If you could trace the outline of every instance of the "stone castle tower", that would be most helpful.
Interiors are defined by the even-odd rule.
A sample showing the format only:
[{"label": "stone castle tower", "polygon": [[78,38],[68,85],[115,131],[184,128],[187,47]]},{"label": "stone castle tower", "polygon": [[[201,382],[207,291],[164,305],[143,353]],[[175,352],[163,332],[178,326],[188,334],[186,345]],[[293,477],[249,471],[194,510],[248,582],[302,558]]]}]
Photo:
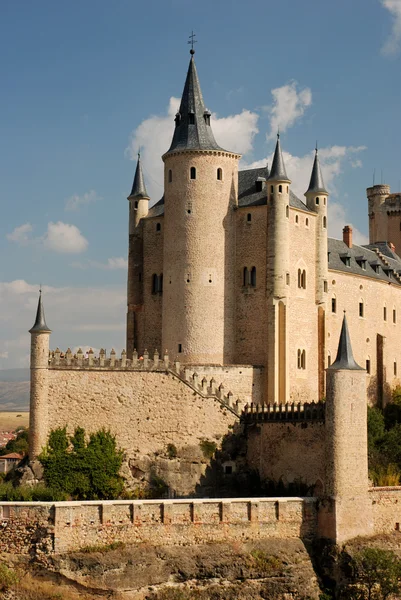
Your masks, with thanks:
[{"label": "stone castle tower", "polygon": [[371,504],[368,497],[367,415],[366,402],[366,371],[359,366],[354,359],[348,329],[347,321],[344,315],[336,361],[327,370],[327,389],[325,433],[326,443],[326,487],[325,494],[329,501],[328,511],[322,519],[323,535],[339,543],[359,535],[367,535],[373,531]]},{"label": "stone castle tower", "polygon": [[31,335],[31,350],[30,361],[31,377],[29,442],[30,454],[31,460],[35,460],[46,444],[48,432],[48,372],[49,350],[49,339],[51,332],[46,323],[41,292],[40,292],[35,323],[29,332]]},{"label": "stone castle tower", "polygon": [[380,184],[367,188],[369,223],[369,244],[388,241],[392,244],[397,254],[401,254],[401,192],[391,194],[390,186],[386,184]]}]

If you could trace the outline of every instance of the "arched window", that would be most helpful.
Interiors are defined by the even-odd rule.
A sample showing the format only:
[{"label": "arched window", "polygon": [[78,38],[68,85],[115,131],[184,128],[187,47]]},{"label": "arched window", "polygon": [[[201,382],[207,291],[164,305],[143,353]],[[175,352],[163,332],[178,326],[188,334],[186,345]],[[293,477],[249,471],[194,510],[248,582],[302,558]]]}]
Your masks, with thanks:
[{"label": "arched window", "polygon": [[319,197],[316,197],[315,201],[316,205],[319,205]]},{"label": "arched window", "polygon": [[254,265],[251,270],[251,286],[254,287],[256,286],[256,268]]},{"label": "arched window", "polygon": [[157,232],[161,231],[161,225],[162,224],[158,223],[156,225],[156,230]]},{"label": "arched window", "polygon": [[323,228],[326,228],[327,224],[327,219],[325,215],[323,218]]},{"label": "arched window", "polygon": [[287,204],[286,209],[286,217],[289,218],[289,207]]},{"label": "arched window", "polygon": [[243,286],[247,286],[249,282],[248,269],[247,267],[244,267],[243,272]]},{"label": "arched window", "polygon": [[248,224],[250,221],[251,223],[252,217],[251,213],[248,213],[247,216],[247,220]]},{"label": "arched window", "polygon": [[[275,186],[271,185],[271,193],[275,192],[274,191],[274,187]],[[400,224],[400,228],[401,230],[401,226]]]},{"label": "arched window", "polygon": [[298,269],[298,288],[302,289],[306,289],[306,271],[304,270]]},{"label": "arched window", "polygon": [[172,170],[170,169],[168,173],[168,182],[171,183],[172,181]]},{"label": "arched window", "polygon": [[191,167],[190,170],[190,178],[194,180],[195,178],[196,180],[196,169],[195,167]]},{"label": "arched window", "polygon": [[138,201],[135,201],[134,206],[135,209],[139,208],[138,207]]},{"label": "arched window", "polygon": [[337,311],[336,297],[334,295],[331,300],[331,307],[332,313],[336,313]]},{"label": "arched window", "polygon": [[295,223],[298,224],[299,222],[299,218],[297,214],[295,217]]},{"label": "arched window", "polygon": [[222,181],[222,170],[223,169],[219,168],[217,170],[217,180]]},{"label": "arched window", "polygon": [[364,317],[364,305],[363,300],[360,300],[359,303],[359,317]]},{"label": "arched window", "polygon": [[279,185],[279,193],[282,193],[282,185]]},{"label": "arched window", "polygon": [[152,277],[152,294],[156,294],[158,291],[158,276],[155,274],[153,274]]}]

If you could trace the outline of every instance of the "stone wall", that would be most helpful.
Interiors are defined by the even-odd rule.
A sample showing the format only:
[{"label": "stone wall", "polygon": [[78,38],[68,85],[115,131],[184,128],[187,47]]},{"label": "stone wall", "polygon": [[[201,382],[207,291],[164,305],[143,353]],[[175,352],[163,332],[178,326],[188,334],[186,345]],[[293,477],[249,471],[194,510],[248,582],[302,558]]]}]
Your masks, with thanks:
[{"label": "stone wall", "polygon": [[126,501],[35,503],[0,503],[0,521],[2,528],[0,539],[0,551],[19,553],[32,553],[36,551],[59,552],[73,551],[91,545],[103,545],[119,541],[130,544],[145,543],[156,545],[185,545],[218,542],[254,540],[269,538],[312,538],[316,536],[317,518],[316,500],[312,498],[254,498],[247,499],[160,501],[156,500],[140,501]]},{"label": "stone wall", "polygon": [[401,487],[377,487],[375,488],[370,488],[369,494],[372,505],[373,522],[374,532],[378,534],[384,532],[399,531],[401,526]]},{"label": "stone wall", "polygon": [[323,422],[284,423],[275,422],[247,424],[247,460],[249,468],[257,470],[262,480],[267,479],[277,481],[281,480],[286,486],[299,480],[311,487],[311,491],[321,494],[324,488],[325,474],[325,428]]},{"label": "stone wall", "polygon": [[214,378],[217,385],[223,384],[226,393],[231,390],[234,400],[240,399],[242,404],[251,402],[258,403],[262,403],[263,399],[264,383],[264,367],[244,365],[227,365],[223,366],[217,365],[192,365],[185,365],[190,373],[195,372],[198,374],[200,380],[205,377],[209,381]]}]

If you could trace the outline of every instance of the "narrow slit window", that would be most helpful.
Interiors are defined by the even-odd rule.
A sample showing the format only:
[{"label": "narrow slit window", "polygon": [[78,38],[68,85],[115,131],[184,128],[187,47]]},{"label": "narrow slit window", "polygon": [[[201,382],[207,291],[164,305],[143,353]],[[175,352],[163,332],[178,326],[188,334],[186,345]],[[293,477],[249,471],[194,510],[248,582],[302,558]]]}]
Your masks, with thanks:
[{"label": "narrow slit window", "polygon": [[158,292],[158,278],[157,274],[153,274],[152,277],[152,293],[155,294]]},{"label": "narrow slit window", "polygon": [[385,305],[383,308],[383,317],[384,321],[387,321],[387,309]]},{"label": "narrow slit window", "polygon": [[393,309],[393,322],[395,325],[396,321],[396,309]]},{"label": "narrow slit window", "polygon": [[394,376],[397,376],[397,363],[398,362],[394,361],[394,366],[393,364],[394,370]]},{"label": "narrow slit window", "polygon": [[222,181],[222,170],[223,169],[219,168],[217,170],[217,180]]},{"label": "narrow slit window", "polygon": [[192,112],[190,112],[189,115],[189,123],[190,125],[194,125],[195,123],[195,114]]},{"label": "narrow slit window", "polygon": [[163,274],[160,274],[159,278],[158,287],[158,293],[162,294],[163,290]]},{"label": "narrow slit window", "polygon": [[282,185],[279,185],[279,193],[282,193]]},{"label": "narrow slit window", "polygon": [[178,353],[182,353],[182,344],[180,344],[182,343],[178,344]]},{"label": "narrow slit window", "polygon": [[359,302],[359,317],[364,317],[364,304],[361,300],[361,302]]},{"label": "narrow slit window", "polygon": [[158,223],[156,225],[156,231],[159,232],[161,231],[161,225],[162,224]]},{"label": "narrow slit window", "polygon": [[193,180],[197,179],[196,178],[196,169],[195,167],[191,167],[190,172],[190,178]]},{"label": "narrow slit window", "polygon": [[316,205],[319,205],[319,197],[316,197],[315,201]]},{"label": "narrow slit window", "polygon": [[325,215],[323,218],[323,228],[326,229],[327,225],[327,219]]},{"label": "narrow slit window", "polygon": [[172,181],[172,170],[170,169],[168,173],[168,182],[171,183]]},{"label": "narrow slit window", "polygon": [[289,218],[289,207],[287,204],[286,209],[286,217]]},{"label": "narrow slit window", "polygon": [[247,216],[247,222],[250,223],[252,219],[252,217],[251,213],[248,213]]},{"label": "narrow slit window", "polygon": [[336,299],[337,298],[333,297],[331,303],[332,313],[336,313],[337,312],[337,308]]},{"label": "narrow slit window", "polygon": [[254,265],[251,270],[251,285],[252,287],[256,287],[256,268]]},{"label": "narrow slit window", "polygon": [[309,227],[309,220],[307,217],[305,223],[306,227]]},{"label": "narrow slit window", "polygon": [[366,359],[366,370],[369,375],[371,371],[371,364],[370,359]]},{"label": "narrow slit window", "polygon": [[247,286],[249,282],[248,277],[248,268],[246,267],[244,267],[243,272],[243,286]]},{"label": "narrow slit window", "polygon": [[298,224],[299,222],[299,218],[297,214],[295,217],[295,223]]}]

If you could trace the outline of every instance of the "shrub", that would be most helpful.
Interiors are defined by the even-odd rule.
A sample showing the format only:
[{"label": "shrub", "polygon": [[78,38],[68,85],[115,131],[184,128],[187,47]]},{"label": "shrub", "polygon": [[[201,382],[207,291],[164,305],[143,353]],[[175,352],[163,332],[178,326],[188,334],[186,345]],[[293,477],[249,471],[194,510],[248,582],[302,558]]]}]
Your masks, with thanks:
[{"label": "shrub", "polygon": [[379,466],[375,469],[369,471],[370,478],[372,479],[375,486],[400,486],[401,474],[397,465],[391,463],[386,466]]},{"label": "shrub", "polygon": [[67,499],[67,495],[59,490],[56,490],[49,488],[42,484],[38,484],[33,486],[23,486],[15,487],[9,482],[0,483],[0,501],[28,502],[31,501],[63,501]]},{"label": "shrub", "polygon": [[175,445],[171,443],[170,442],[167,446],[167,453],[169,458],[172,459],[176,458],[177,456],[177,449]]},{"label": "shrub", "polygon": [[123,452],[117,449],[115,437],[110,432],[103,429],[90,435],[87,443],[84,429],[80,428],[76,429],[73,436],[68,437],[64,427],[51,431],[47,446],[39,457],[44,469],[44,479],[50,488],[65,493],[72,498],[77,500],[86,499],[117,499],[123,490],[123,479],[119,474],[123,457]]},{"label": "shrub", "polygon": [[11,453],[16,453],[24,455],[27,455],[29,450],[28,443],[28,429],[22,428],[18,431],[16,438],[8,441],[5,447],[0,449],[0,455],[5,455]]},{"label": "shrub", "polygon": [[208,459],[212,458],[217,448],[217,444],[214,442],[206,439],[202,439],[199,445],[204,457]]},{"label": "shrub", "polygon": [[353,570],[352,582],[349,587],[350,592],[355,591],[355,595],[347,595],[355,598],[384,600],[391,597],[400,597],[397,595],[401,590],[401,562],[393,552],[376,548],[366,548],[358,553],[352,558],[351,563]]},{"label": "shrub", "polygon": [[0,562],[0,592],[6,591],[12,586],[19,582],[19,578],[15,571],[9,568],[4,564]]}]

